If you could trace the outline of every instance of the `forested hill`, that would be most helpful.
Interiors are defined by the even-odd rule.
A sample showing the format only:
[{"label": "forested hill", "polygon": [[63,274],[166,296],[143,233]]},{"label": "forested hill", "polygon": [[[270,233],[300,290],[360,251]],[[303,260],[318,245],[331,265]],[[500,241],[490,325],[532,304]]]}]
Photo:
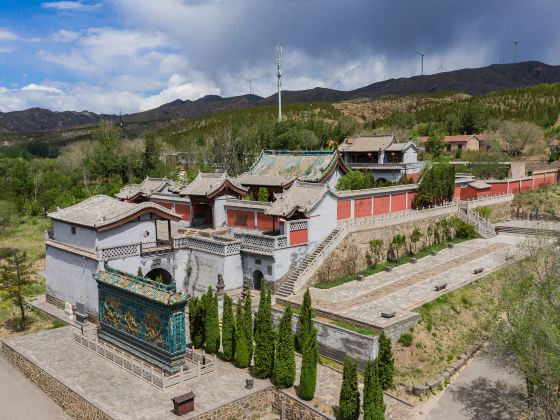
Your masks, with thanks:
[{"label": "forested hill", "polygon": [[[387,80],[349,91],[341,91],[317,87],[313,89],[298,91],[283,91],[284,102],[334,102],[356,98],[378,98],[383,96],[423,94],[439,92],[458,92],[474,95],[510,88],[529,86],[544,83],[560,83],[560,67],[533,61],[520,63],[493,65],[481,68],[465,69],[422,76]],[[276,103],[276,94],[264,99],[255,95],[244,95],[225,99],[219,96],[209,96],[193,101],[176,100],[155,109],[123,116],[126,123],[142,124],[159,121],[166,123],[188,117],[192,117],[216,112],[246,108],[262,105],[270,105]],[[43,131],[62,130],[96,125],[102,119],[118,119],[116,115],[100,115],[85,111],[81,112],[55,112],[38,108],[34,108],[26,110],[4,113],[0,113],[0,133],[29,133]]]}]

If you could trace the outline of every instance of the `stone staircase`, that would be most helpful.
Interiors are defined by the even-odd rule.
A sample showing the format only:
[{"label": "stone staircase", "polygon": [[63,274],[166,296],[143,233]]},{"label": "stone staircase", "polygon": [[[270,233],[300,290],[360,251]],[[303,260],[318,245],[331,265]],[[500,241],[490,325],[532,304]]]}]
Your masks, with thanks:
[{"label": "stone staircase", "polygon": [[500,233],[516,234],[520,235],[529,236],[548,236],[552,237],[556,236],[560,236],[560,230],[547,229],[539,228],[523,227],[503,225],[497,225],[496,230]]},{"label": "stone staircase", "polygon": [[300,278],[300,277],[312,264],[319,255],[328,247],[341,231],[341,228],[335,228],[313,252],[305,257],[300,263],[295,265],[293,269],[289,271],[285,278],[280,280],[280,285],[276,293],[279,297],[287,297],[294,294],[294,287],[296,283]]},{"label": "stone staircase", "polygon": [[487,239],[496,236],[496,232],[495,228],[488,220],[483,218],[476,212],[471,210],[468,206],[460,205],[458,209],[458,214],[461,219],[475,227],[479,235],[483,238]]}]

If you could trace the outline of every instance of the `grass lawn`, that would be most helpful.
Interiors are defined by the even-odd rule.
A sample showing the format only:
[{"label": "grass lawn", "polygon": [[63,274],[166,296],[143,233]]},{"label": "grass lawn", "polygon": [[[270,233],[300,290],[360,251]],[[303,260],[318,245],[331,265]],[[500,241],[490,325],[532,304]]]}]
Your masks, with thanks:
[{"label": "grass lawn", "polygon": [[513,202],[513,207],[518,207],[527,212],[533,212],[538,211],[556,215],[560,215],[560,184],[555,184],[536,190],[528,191],[515,195]]},{"label": "grass lawn", "polygon": [[0,234],[0,259],[5,257],[6,253],[11,249],[18,249],[26,251],[31,261],[37,261],[45,257],[44,231],[50,228],[51,224],[50,220],[42,217],[23,217],[15,227],[7,229]]},{"label": "grass lawn", "polygon": [[396,382],[412,385],[424,382],[443,372],[451,362],[459,357],[463,351],[491,335],[499,318],[499,310],[497,299],[506,276],[505,269],[496,272],[480,280],[455,291],[442,295],[433,301],[427,303],[415,310],[421,314],[421,321],[412,329],[412,344],[407,347],[400,343],[394,347],[396,367]]},{"label": "grass lawn", "polygon": [[[45,246],[44,241],[44,231],[50,228],[51,223],[48,219],[40,217],[23,217],[17,225],[4,231],[0,235],[0,260],[6,257],[10,250],[15,249],[25,250],[34,269],[37,273],[44,269]],[[0,339],[16,335],[25,334],[56,327],[61,326],[60,321],[55,321],[35,310],[27,310],[27,317],[26,328],[21,332],[16,329],[19,311],[10,301],[6,300],[0,290]],[[44,280],[37,274],[35,283],[27,290],[26,296],[28,300],[33,297],[43,293],[45,289]]]},{"label": "grass lawn", "polygon": [[447,243],[451,242],[454,243],[458,243],[464,241],[464,239],[456,239],[454,240],[439,244],[434,244],[419,251],[414,254],[407,253],[399,258],[396,262],[383,262],[369,267],[355,274],[317,283],[312,286],[319,289],[327,289],[335,287],[357,279],[359,275],[368,276],[384,271],[386,267],[396,267],[410,262],[413,257],[419,259],[430,255],[432,251],[438,251],[447,248]]}]

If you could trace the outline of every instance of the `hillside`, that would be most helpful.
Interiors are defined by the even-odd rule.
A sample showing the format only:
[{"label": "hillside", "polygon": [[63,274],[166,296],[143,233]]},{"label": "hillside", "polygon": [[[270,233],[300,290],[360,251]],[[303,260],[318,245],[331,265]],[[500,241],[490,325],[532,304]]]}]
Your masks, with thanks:
[{"label": "hillside", "polygon": [[[480,68],[459,70],[423,76],[393,79],[377,82],[364,87],[349,91],[341,91],[319,87],[300,91],[283,91],[283,99],[284,103],[305,102],[311,103],[344,101],[357,98],[372,98],[445,92],[457,92],[473,95],[483,94],[509,88],[529,86],[544,83],[560,83],[560,67],[533,61],[520,63],[495,65]],[[158,122],[158,126],[183,118],[197,116],[215,112],[247,108],[260,105],[272,105],[276,103],[276,94],[265,99],[255,95],[245,95],[228,98],[217,96],[207,96],[194,101],[176,100],[155,109],[123,116],[125,123],[139,125]],[[0,133],[24,133],[59,130],[92,126],[104,119],[118,119],[116,115],[100,115],[85,111],[81,112],[68,111],[56,112],[38,108],[21,111],[0,113]]]}]

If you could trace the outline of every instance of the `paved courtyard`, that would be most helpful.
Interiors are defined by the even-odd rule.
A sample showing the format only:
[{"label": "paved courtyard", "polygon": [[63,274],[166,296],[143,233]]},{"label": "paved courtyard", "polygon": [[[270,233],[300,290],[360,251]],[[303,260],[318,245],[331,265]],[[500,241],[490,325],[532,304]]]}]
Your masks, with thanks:
[{"label": "paved courtyard", "polygon": [[[11,347],[51,375],[115,419],[175,419],[172,409],[171,398],[192,390],[196,396],[196,411],[185,418],[202,413],[270,386],[271,381],[256,379],[253,391],[245,389],[245,379],[252,377],[249,371],[236,368],[233,364],[217,360],[217,368],[215,372],[164,390],[157,388],[73,341],[72,336],[73,331],[78,331],[73,327],[69,326],[7,340]],[[328,367],[319,365],[316,399],[310,403],[321,409],[328,409],[337,404],[342,374]],[[410,419],[408,412],[410,407],[386,395],[387,418],[398,420]],[[298,355],[297,359],[298,373],[301,360]],[[295,395],[295,389],[288,390]]]},{"label": "paved courtyard", "polygon": [[[456,244],[454,248],[450,248],[439,251],[437,255],[424,257],[415,264],[409,263],[396,267],[390,272],[381,272],[367,277],[360,281],[352,281],[330,289],[310,288],[313,301],[316,307],[377,326],[384,327],[413,315],[412,310],[448,291],[461,287],[498,269],[506,263],[505,257],[507,253],[511,253],[524,238],[520,236],[503,234],[489,239],[476,239]],[[381,312],[393,312],[397,313],[395,318],[387,319],[381,317]],[[447,284],[447,287],[439,292],[435,291],[435,285]],[[485,268],[481,274],[474,274],[473,270],[481,267]],[[303,292],[291,298],[301,302]]]}]

